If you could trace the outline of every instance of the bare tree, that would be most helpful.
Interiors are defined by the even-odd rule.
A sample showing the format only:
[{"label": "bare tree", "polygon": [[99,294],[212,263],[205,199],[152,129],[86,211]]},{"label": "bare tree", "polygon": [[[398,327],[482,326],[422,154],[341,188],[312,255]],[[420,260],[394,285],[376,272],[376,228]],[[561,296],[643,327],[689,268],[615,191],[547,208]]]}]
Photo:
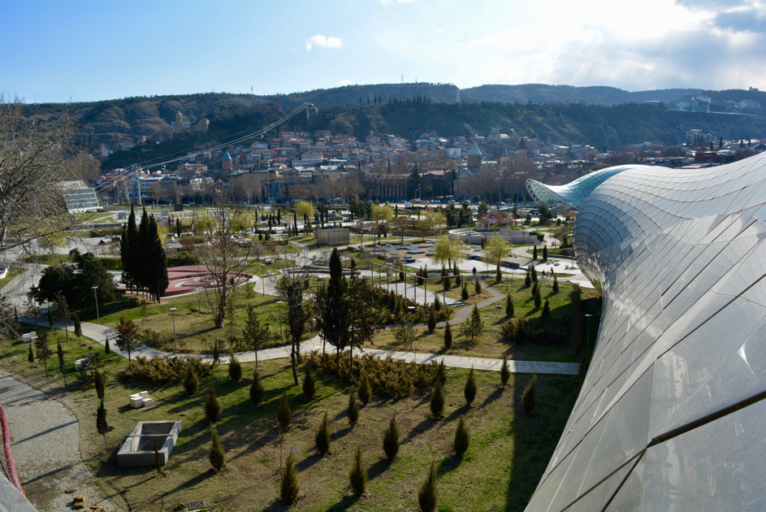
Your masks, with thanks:
[{"label": "bare tree", "polygon": [[76,159],[75,142],[76,130],[74,122],[66,116],[47,122],[29,120],[24,115],[24,106],[20,100],[9,102],[0,94],[0,252],[20,248],[27,251],[41,240],[46,240],[70,231],[76,222],[69,215],[61,190],[61,181],[82,179],[82,165]]},{"label": "bare tree", "polygon": [[233,289],[237,283],[241,266],[241,258],[246,260],[249,252],[249,246],[243,248],[233,239],[239,225],[238,218],[245,213],[240,206],[229,204],[227,195],[220,190],[215,197],[215,206],[209,214],[211,241],[198,247],[201,261],[210,273],[214,286],[209,289],[208,298],[212,310],[216,328],[223,328],[227,305]]}]

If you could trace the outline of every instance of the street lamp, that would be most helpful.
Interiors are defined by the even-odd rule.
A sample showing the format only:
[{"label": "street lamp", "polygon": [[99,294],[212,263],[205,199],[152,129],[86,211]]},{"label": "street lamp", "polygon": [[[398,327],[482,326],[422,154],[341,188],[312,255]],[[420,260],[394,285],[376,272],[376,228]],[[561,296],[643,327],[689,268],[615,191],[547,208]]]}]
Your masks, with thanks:
[{"label": "street lamp", "polygon": [[174,352],[177,352],[177,339],[176,335],[175,318],[175,313],[177,308],[171,308],[168,310],[172,313],[173,317],[174,340]]},{"label": "street lamp", "polygon": [[97,323],[100,324],[100,318],[99,314],[97,296],[97,292],[98,286],[93,286],[92,289],[94,290],[95,306],[96,311],[97,315]]},{"label": "street lamp", "polygon": [[410,313],[410,330],[411,348],[411,352],[413,351],[413,347],[414,339],[413,341],[414,336],[413,327],[413,319],[412,315],[413,311],[416,308],[413,306],[408,306],[407,310],[408,309]]},{"label": "street lamp", "polygon": [[590,318],[594,316],[591,314],[585,314],[587,325],[587,330],[586,351],[586,355],[588,355],[589,351],[589,326]]},{"label": "street lamp", "polygon": [[279,312],[280,332],[280,339],[283,344],[284,342],[282,330],[282,325],[281,310],[281,306],[283,303],[283,301],[278,301],[277,304],[279,307]]},{"label": "street lamp", "polygon": [[262,282],[263,280],[262,287],[262,294],[265,295],[265,268],[264,263],[261,263],[261,268]]}]

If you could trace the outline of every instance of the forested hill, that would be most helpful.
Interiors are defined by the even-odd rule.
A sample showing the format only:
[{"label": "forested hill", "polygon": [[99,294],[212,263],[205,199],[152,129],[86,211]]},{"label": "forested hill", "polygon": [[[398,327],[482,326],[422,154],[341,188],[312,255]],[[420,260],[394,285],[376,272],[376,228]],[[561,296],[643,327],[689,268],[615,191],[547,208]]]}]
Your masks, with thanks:
[{"label": "forested hill", "polygon": [[[728,139],[766,137],[766,117],[673,111],[659,104],[627,104],[605,107],[576,104],[540,104],[490,103],[446,104],[422,102],[320,108],[319,113],[307,119],[302,115],[296,116],[281,128],[303,132],[330,129],[333,133],[353,135],[363,140],[371,134],[395,134],[412,140],[423,134],[434,134],[445,137],[489,134],[493,127],[504,133],[548,139],[557,144],[590,144],[601,150],[658,139],[670,145],[684,141],[686,131],[695,128]],[[104,168],[118,167],[152,158],[156,158],[223,140],[228,137],[279,119],[278,113],[244,115],[211,122],[208,136],[203,139],[179,139],[151,147],[151,153],[145,154],[135,151],[116,152]]]},{"label": "forested hill", "polygon": [[[405,83],[399,84],[355,85],[282,95],[258,96],[246,94],[212,93],[128,98],[106,101],[65,104],[36,104],[27,106],[28,116],[40,119],[49,119],[67,111],[81,123],[86,144],[96,148],[102,143],[113,149],[126,145],[134,145],[138,136],[151,134],[169,126],[178,110],[192,123],[204,116],[210,116],[222,110],[245,108],[270,102],[279,98],[284,111],[308,101],[323,109],[330,106],[345,105],[358,108],[421,99],[447,104],[456,102],[458,88],[450,84]],[[583,103],[587,105],[611,105],[649,101],[673,101],[698,91],[690,89],[673,89],[652,91],[630,92],[610,87],[579,87],[526,84],[522,85],[488,85],[460,90],[460,100],[465,103],[495,102],[512,103]]]}]

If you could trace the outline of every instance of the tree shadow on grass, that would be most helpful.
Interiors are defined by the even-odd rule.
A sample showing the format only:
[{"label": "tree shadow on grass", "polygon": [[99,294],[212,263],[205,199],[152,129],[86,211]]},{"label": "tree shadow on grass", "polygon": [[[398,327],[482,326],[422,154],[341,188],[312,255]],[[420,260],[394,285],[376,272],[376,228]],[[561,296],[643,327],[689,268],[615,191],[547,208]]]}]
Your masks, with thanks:
[{"label": "tree shadow on grass", "polygon": [[368,468],[368,480],[372,480],[378,477],[386,471],[391,467],[392,462],[386,458],[381,458],[374,464]]},{"label": "tree shadow on grass", "polygon": [[185,481],[174,488],[164,492],[157,498],[162,498],[167,497],[173,494],[193,487],[212,477],[217,476],[215,472],[212,469],[199,474],[191,479]]},{"label": "tree shadow on grass", "polygon": [[499,387],[489,395],[487,397],[482,404],[478,407],[482,408],[491,404],[500,398],[503,394],[503,387]]},{"label": "tree shadow on grass", "polygon": [[463,461],[463,457],[460,457],[456,455],[450,456],[445,456],[442,460],[437,467],[437,473],[439,477],[441,477],[446,474],[454,470],[459,468],[459,467]]},{"label": "tree shadow on grass", "polygon": [[439,421],[435,419],[431,418],[426,418],[413,428],[408,434],[402,441],[401,444],[404,444],[409,442],[415,438],[418,435],[426,432],[435,426]]},{"label": "tree shadow on grass", "polygon": [[328,508],[328,512],[339,512],[347,510],[354,506],[358,504],[358,498],[352,496],[347,497],[343,497],[335,504]]},{"label": "tree shadow on grass", "polygon": [[331,441],[336,441],[344,437],[354,430],[350,427],[345,427],[331,434],[330,437]]},{"label": "tree shadow on grass", "polygon": [[444,421],[444,423],[449,423],[454,421],[465,414],[470,410],[470,405],[465,404],[452,412]]},{"label": "tree shadow on grass", "polygon": [[313,455],[309,456],[302,460],[297,463],[296,467],[299,472],[303,472],[322,460],[324,457],[318,453]]}]

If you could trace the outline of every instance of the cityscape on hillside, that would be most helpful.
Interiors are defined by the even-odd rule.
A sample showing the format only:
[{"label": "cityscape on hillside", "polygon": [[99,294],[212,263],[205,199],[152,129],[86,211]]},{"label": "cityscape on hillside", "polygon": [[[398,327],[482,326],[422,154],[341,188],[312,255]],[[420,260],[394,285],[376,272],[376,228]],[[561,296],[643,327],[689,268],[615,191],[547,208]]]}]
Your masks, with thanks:
[{"label": "cityscape on hillside", "polygon": [[0,23],[0,283],[0,512],[389,512],[702,512],[763,510],[766,502],[766,156],[766,0],[654,0],[638,3],[552,0],[541,5],[515,0],[331,0],[320,2],[4,0]]}]

